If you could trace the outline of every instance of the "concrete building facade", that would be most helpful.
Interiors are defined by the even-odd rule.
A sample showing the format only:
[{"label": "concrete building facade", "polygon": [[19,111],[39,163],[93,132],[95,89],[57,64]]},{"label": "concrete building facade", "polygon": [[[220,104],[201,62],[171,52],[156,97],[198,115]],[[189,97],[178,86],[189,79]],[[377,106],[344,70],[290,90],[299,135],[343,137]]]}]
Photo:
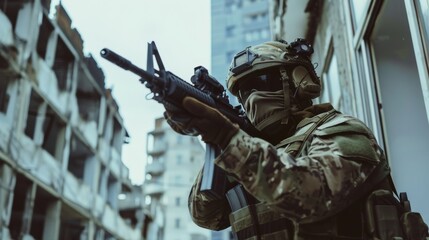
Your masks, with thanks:
[{"label": "concrete building facade", "polygon": [[[429,0],[348,0],[344,1],[326,0],[281,0],[277,2],[286,6],[286,13],[282,16],[284,20],[281,27],[284,40],[290,41],[297,37],[303,37],[313,43],[315,51],[313,59],[317,71],[322,80],[322,96],[316,102],[331,102],[339,111],[358,117],[372,129],[386,154],[391,166],[393,179],[399,192],[407,192],[413,210],[421,212],[426,221],[429,221],[429,207],[426,202],[429,197],[429,188],[425,185],[429,180],[428,168],[429,170],[427,139],[429,131]],[[295,29],[302,29],[302,36],[296,36]],[[294,8],[295,4],[303,4],[305,8]]]},{"label": "concrete building facade", "polygon": [[204,162],[205,151],[201,143],[197,137],[186,136],[177,134],[167,123],[164,118],[159,118],[155,120],[155,126],[154,130],[148,133],[147,146],[148,161],[146,167],[146,178],[144,183],[144,187],[146,196],[147,209],[146,213],[151,220],[147,228],[147,240],[210,240],[210,231],[197,226],[191,219],[188,209],[188,198],[190,190]]},{"label": "concrete building facade", "polygon": [[271,39],[269,0],[219,0],[211,2],[211,73],[218,81],[224,85],[231,61],[236,53],[243,50],[248,46]]},{"label": "concrete building facade", "polygon": [[[122,144],[128,140],[128,135],[118,111],[118,107],[109,90],[104,88],[104,74],[92,57],[83,55],[83,41],[78,31],[71,27],[71,20],[61,5],[57,5],[52,15],[50,0],[0,0],[0,215],[0,239],[98,239],[142,239],[143,203],[137,199],[142,198],[142,189],[131,184],[128,169],[121,160]],[[127,196],[135,196],[134,205],[127,203]]]}]

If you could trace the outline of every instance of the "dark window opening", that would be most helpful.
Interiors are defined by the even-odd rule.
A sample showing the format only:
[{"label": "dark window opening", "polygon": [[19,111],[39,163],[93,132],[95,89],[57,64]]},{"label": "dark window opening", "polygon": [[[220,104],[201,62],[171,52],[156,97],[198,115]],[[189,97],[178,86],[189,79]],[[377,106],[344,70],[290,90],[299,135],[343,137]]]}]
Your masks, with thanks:
[{"label": "dark window opening", "polygon": [[47,45],[49,38],[54,30],[54,28],[49,20],[45,14],[44,14],[42,18],[42,22],[39,30],[39,34],[37,46],[37,51],[40,57],[44,59],[46,58]]},{"label": "dark window opening", "polygon": [[103,137],[106,142],[106,143],[110,143],[112,136],[112,121],[113,121],[111,116],[109,108],[107,108],[107,109],[104,121],[103,133]]},{"label": "dark window opening", "polygon": [[84,178],[86,161],[90,158],[95,156],[94,155],[86,145],[79,139],[74,135],[72,135],[71,141],[70,152],[67,169],[71,173],[77,178],[83,180]]},{"label": "dark window opening", "polygon": [[45,118],[42,130],[44,134],[44,139],[41,147],[51,154],[51,155],[61,161],[61,158],[63,151],[65,139],[65,129],[66,123],[51,109],[53,108],[48,107]]},{"label": "dark window opening", "polygon": [[61,38],[59,38],[58,41],[53,69],[57,78],[58,84],[58,86],[61,91],[65,91],[69,90],[70,84],[68,80],[68,75],[69,69],[74,60],[73,54],[70,51],[67,46]]},{"label": "dark window opening", "polygon": [[124,139],[122,133],[122,129],[120,124],[118,120],[116,119],[114,119],[113,134],[112,142],[112,146],[119,152],[121,151],[121,147],[124,142]]},{"label": "dark window opening", "polygon": [[101,96],[95,93],[81,92],[79,90],[76,94],[78,103],[79,113],[82,118],[87,121],[93,121],[98,122],[99,115],[100,103]]},{"label": "dark window opening", "polygon": [[105,89],[105,77],[104,73],[100,67],[98,65],[94,58],[93,58],[91,54],[89,57],[87,57],[83,60],[92,76],[96,82],[101,88],[101,89]]},{"label": "dark window opening", "polygon": [[47,217],[49,217],[47,214],[47,209],[52,206],[50,205],[56,201],[56,199],[46,191],[39,187],[38,187],[36,191],[36,195],[34,203],[33,213],[32,217],[30,233],[33,238],[34,236],[34,239],[43,239],[44,228],[47,227],[51,227],[49,226],[45,226],[45,222]]},{"label": "dark window opening", "polygon": [[32,182],[20,174],[16,174],[16,183],[13,195],[12,212],[9,227],[10,234],[12,239],[19,239],[25,219],[25,208],[27,196],[27,192],[31,190]]},{"label": "dark window opening", "polygon": [[12,24],[12,25],[15,30],[17,19],[18,13],[24,4],[25,3],[29,1],[27,0],[0,0],[0,7],[2,10],[7,16]]},{"label": "dark window opening", "polygon": [[30,101],[30,105],[28,111],[27,121],[26,123],[25,134],[29,137],[33,139],[34,139],[35,129],[36,124],[38,119],[42,118],[39,114],[39,110],[43,102],[43,100],[33,89],[31,92]]},{"label": "dark window opening", "polygon": [[107,187],[107,204],[108,204],[114,209],[116,209],[117,203],[117,198],[119,194],[119,187],[117,179],[110,173],[108,178]]},{"label": "dark window opening", "polygon": [[85,234],[85,226],[87,223],[84,217],[67,205],[65,204],[64,203],[61,212],[60,237],[58,238],[64,240],[87,239],[82,235]]},{"label": "dark window opening", "polygon": [[[0,80],[0,112],[6,113],[9,104],[10,96],[8,92],[7,92],[9,84],[9,80],[5,79],[7,80]],[[0,77],[1,79],[1,74]]]},{"label": "dark window opening", "polygon": [[76,95],[78,103],[79,113],[82,118],[87,121],[93,121],[98,122],[99,118],[100,110],[100,104],[101,94],[98,93],[92,83],[89,79],[84,72],[82,68],[80,68],[78,81],[78,85]]},{"label": "dark window opening", "polygon": [[105,174],[106,170],[106,167],[103,165],[101,165],[101,167],[100,171],[98,185],[99,183],[98,189],[98,193],[103,197],[105,196],[106,182],[104,181],[103,180],[106,173]]}]

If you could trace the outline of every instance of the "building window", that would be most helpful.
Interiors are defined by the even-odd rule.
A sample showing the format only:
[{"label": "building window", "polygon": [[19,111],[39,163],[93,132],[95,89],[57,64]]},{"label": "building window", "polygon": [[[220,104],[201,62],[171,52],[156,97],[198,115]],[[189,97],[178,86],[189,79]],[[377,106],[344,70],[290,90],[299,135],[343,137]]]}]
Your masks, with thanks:
[{"label": "building window", "polygon": [[260,22],[262,22],[267,19],[268,13],[266,12],[262,12],[258,13],[255,13],[248,15],[244,17],[243,22],[245,24],[252,24]]},{"label": "building window", "polygon": [[9,101],[10,96],[9,95],[7,91],[8,87],[9,80],[1,80],[0,83],[0,112],[6,113]]},{"label": "building window", "polygon": [[369,0],[351,0],[352,11],[352,15],[353,19],[354,27],[356,30],[360,25],[361,27],[362,23],[363,19],[367,16],[367,12],[371,1]]},{"label": "building window", "polygon": [[[421,83],[428,80],[420,78],[418,65],[422,63],[417,61],[411,36],[416,29],[410,29],[408,12],[404,1],[386,0],[383,4],[367,39],[369,46],[376,85],[384,139],[386,144],[386,153],[392,168],[392,176],[398,190],[402,189],[407,191],[408,197],[413,200],[413,210],[420,212],[424,216],[429,216],[429,210],[426,200],[429,195],[429,188],[415,188],[415,179],[428,182],[428,178],[425,169],[429,168],[429,163],[427,159],[429,152],[427,145],[427,137],[429,133],[428,117]],[[414,178],[408,178],[411,173]],[[419,166],[414,168],[409,166]]]},{"label": "building window", "polygon": [[180,218],[176,218],[175,221],[175,228],[180,228],[181,222]]},{"label": "building window", "polygon": [[330,60],[329,66],[326,73],[326,77],[325,81],[326,81],[329,88],[330,101],[334,107],[339,108],[340,108],[340,103],[341,89],[339,76],[337,58],[335,54],[333,53]]},{"label": "building window", "polygon": [[180,197],[176,197],[175,200],[175,206],[178,206],[178,208],[181,204],[181,198]]},{"label": "building window", "polygon": [[331,44],[330,54],[328,54],[328,59],[323,72],[321,102],[330,102],[335,108],[340,109],[340,103],[341,91],[339,75],[338,67],[337,58]]},{"label": "building window", "polygon": [[261,29],[253,30],[249,31],[244,34],[245,41],[248,42],[260,41],[262,39],[267,39],[270,37],[270,33],[269,30],[264,28],[265,29]]},{"label": "building window", "polygon": [[372,129],[378,139],[380,139],[378,128],[377,119],[370,113],[377,113],[376,105],[376,101],[374,98],[375,94],[375,90],[374,85],[372,79],[369,75],[370,70],[368,69],[368,65],[367,55],[364,50],[365,45],[363,43],[358,49],[356,53],[357,64],[359,81],[354,81],[356,85],[356,89],[355,94],[357,98],[361,100],[360,104],[357,104],[358,110],[358,114],[361,120],[365,122],[370,129]]},{"label": "building window", "polygon": [[238,2],[237,4],[236,0],[226,0],[225,3],[225,9],[228,11],[232,12],[236,10],[237,10],[238,6]]},{"label": "building window", "polygon": [[234,37],[235,35],[236,27],[234,26],[227,26],[226,29],[226,34],[225,32],[226,37]]}]

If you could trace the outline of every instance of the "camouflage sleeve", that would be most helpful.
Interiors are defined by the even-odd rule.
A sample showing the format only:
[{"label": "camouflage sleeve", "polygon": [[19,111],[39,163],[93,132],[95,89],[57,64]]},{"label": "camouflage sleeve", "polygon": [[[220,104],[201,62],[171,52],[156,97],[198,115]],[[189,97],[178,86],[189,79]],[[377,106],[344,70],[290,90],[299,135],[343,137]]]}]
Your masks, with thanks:
[{"label": "camouflage sleeve", "polygon": [[[374,138],[367,128],[358,121],[349,120],[338,127],[316,130],[300,156],[295,158],[285,152],[285,149],[277,149],[272,145],[262,139],[254,138],[241,131],[235,135],[225,150],[216,160],[216,164],[232,175],[244,186],[246,190],[260,201],[278,210],[285,216],[303,222],[313,222],[330,215],[338,209],[350,193],[357,189],[366,179],[383,157]],[[347,128],[359,130],[348,131]]]},{"label": "camouflage sleeve", "polygon": [[226,228],[230,226],[229,219],[229,215],[231,211],[228,204],[226,198],[219,199],[215,199],[211,198],[204,194],[199,191],[201,183],[202,169],[198,175],[189,195],[188,206],[190,214],[194,223],[201,227],[213,230],[221,230]]}]

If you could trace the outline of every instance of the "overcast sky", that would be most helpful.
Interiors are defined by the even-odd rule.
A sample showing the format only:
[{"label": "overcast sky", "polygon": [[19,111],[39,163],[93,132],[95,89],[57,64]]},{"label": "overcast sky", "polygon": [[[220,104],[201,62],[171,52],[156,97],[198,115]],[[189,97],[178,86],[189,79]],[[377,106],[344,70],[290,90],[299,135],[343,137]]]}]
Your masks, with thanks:
[{"label": "overcast sky", "polygon": [[155,41],[166,69],[187,80],[192,76],[194,67],[201,65],[210,70],[210,0],[102,0],[62,0],[63,5],[72,19],[72,24],[80,33],[84,41],[85,52],[92,54],[106,75],[106,88],[113,88],[113,94],[119,106],[119,110],[131,138],[130,144],[124,145],[122,159],[129,169],[132,182],[138,184],[142,183],[144,178],[144,169],[146,162],[146,133],[154,129],[154,120],[162,116],[163,110],[162,106],[153,100],[146,100],[145,96],[149,93],[148,89],[138,81],[138,76],[123,70],[100,57],[99,53],[102,48],[107,47],[122,55],[141,68],[146,69],[147,42]]}]

